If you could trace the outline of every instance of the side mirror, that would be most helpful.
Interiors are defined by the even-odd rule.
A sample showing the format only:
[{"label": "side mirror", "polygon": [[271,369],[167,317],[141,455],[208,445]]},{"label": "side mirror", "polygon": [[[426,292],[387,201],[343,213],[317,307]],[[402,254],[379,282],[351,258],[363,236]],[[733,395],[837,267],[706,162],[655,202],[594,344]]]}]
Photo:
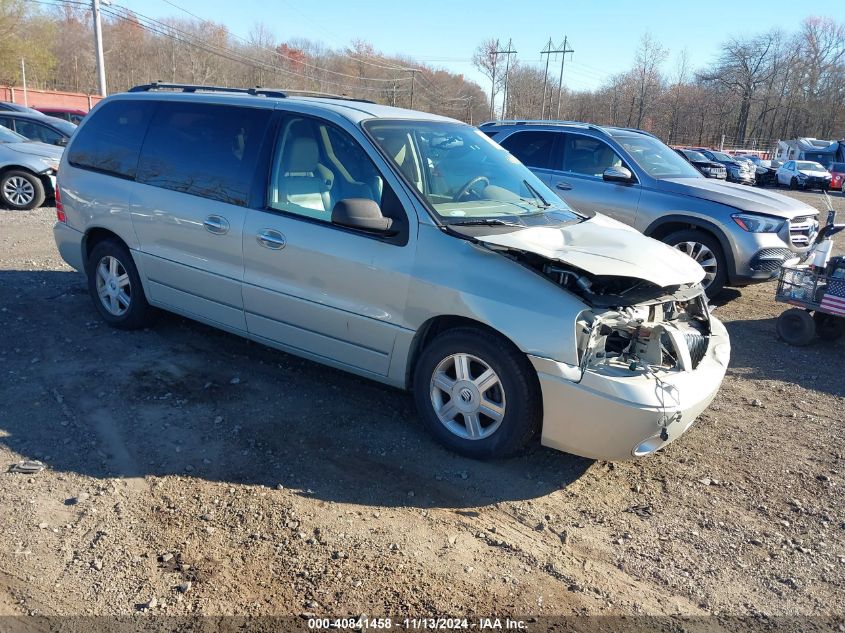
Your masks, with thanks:
[{"label": "side mirror", "polygon": [[602,175],[604,181],[623,183],[629,183],[633,181],[633,176],[630,170],[624,167],[620,166],[618,167],[610,167],[605,170]]},{"label": "side mirror", "polygon": [[371,199],[359,198],[347,198],[339,201],[333,206],[331,218],[332,223],[342,226],[371,232],[389,234],[393,223],[392,219],[384,216],[378,204]]},{"label": "side mirror", "polygon": [[60,138],[56,140],[55,145],[63,147],[67,146],[68,142],[68,138],[64,137],[60,137]]}]

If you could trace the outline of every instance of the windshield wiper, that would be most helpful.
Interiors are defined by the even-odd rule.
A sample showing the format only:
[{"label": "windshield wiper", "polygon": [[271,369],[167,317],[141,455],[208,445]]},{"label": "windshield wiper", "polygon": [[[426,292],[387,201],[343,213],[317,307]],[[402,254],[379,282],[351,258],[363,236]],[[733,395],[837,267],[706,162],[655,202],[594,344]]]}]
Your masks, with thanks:
[{"label": "windshield wiper", "polygon": [[[524,198],[519,198],[522,200],[529,203],[538,208],[545,209],[549,208],[552,205],[544,199],[537,191],[527,180],[523,180],[523,183],[530,193],[535,197],[531,200]],[[539,200],[539,203],[535,202]]]},{"label": "windshield wiper", "polygon": [[497,218],[478,218],[476,219],[448,222],[449,225],[465,226],[503,226],[524,227],[523,224],[502,220]]}]

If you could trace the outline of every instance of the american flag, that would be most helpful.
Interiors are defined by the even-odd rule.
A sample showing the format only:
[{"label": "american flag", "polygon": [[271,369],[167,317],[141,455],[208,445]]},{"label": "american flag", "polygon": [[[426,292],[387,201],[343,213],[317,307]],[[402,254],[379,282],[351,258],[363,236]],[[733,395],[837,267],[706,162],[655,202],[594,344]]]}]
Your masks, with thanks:
[{"label": "american flag", "polygon": [[828,284],[820,305],[823,310],[830,313],[845,316],[845,279],[836,279],[830,278]]}]

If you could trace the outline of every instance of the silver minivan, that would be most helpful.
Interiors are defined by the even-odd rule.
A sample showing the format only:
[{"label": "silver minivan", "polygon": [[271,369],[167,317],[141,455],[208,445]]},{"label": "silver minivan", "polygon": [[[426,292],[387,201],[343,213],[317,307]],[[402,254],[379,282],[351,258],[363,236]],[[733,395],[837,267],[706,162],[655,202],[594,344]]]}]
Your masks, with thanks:
[{"label": "silver minivan", "polygon": [[705,272],[693,259],[604,215],[573,211],[523,165],[477,129],[452,119],[343,98],[286,95],[282,92],[152,84],[104,99],[83,121],[61,161],[57,200],[56,243],[64,260],[86,274],[94,305],[106,323],[122,329],[147,326],[155,309],[168,310],[291,353],[412,391],[423,423],[446,446],[465,455],[482,458],[512,454],[538,435],[544,445],[592,458],[623,459],[650,454],[681,435],[715,396],[729,362],[730,346],[725,327],[711,315],[701,285]]}]

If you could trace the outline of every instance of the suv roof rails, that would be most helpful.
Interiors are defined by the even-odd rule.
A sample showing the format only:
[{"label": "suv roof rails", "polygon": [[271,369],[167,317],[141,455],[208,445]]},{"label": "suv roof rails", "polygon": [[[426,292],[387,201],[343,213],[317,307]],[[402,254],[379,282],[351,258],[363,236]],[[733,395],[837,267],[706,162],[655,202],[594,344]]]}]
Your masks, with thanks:
[{"label": "suv roof rails", "polygon": [[518,119],[513,119],[511,120],[503,120],[489,121],[481,124],[477,127],[488,127],[500,125],[548,125],[552,126],[559,125],[576,126],[589,128],[593,129],[602,130],[602,127],[594,124],[580,121],[556,120]]},{"label": "suv roof rails", "polygon": [[291,96],[316,97],[321,98],[358,102],[371,104],[375,104],[376,102],[370,100],[343,95],[315,91],[292,89],[285,89],[285,93]]},{"label": "suv roof rails", "polygon": [[174,83],[151,82],[153,83],[134,86],[127,91],[130,92],[147,92],[157,90],[174,90],[188,93],[205,92],[219,92],[245,94],[256,96],[272,97],[277,98],[287,98],[287,93],[277,90],[267,90],[259,87],[249,88],[236,88],[217,86],[185,84]]}]

